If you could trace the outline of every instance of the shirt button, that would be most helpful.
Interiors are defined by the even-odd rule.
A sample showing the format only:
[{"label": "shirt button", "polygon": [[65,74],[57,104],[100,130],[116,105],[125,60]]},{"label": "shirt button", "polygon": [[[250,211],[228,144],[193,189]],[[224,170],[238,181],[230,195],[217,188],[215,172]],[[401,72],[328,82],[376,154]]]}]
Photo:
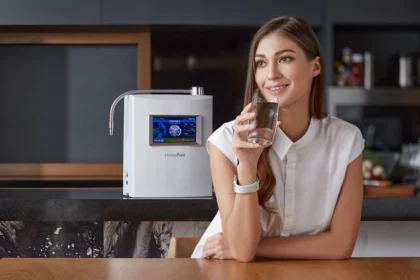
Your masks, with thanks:
[{"label": "shirt button", "polygon": [[291,218],[293,216],[292,213],[288,212],[287,211],[286,216],[287,218]]},{"label": "shirt button", "polygon": [[287,155],[287,159],[290,160],[294,161],[295,159],[296,161],[296,156],[295,152],[289,152]]},{"label": "shirt button", "polygon": [[290,193],[292,193],[292,189],[291,188],[287,188],[287,192]]}]

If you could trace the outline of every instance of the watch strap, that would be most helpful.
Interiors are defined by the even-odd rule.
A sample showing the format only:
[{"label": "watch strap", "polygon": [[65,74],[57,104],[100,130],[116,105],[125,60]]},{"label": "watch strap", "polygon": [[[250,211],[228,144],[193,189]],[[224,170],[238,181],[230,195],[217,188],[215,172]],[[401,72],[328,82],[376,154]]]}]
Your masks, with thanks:
[{"label": "watch strap", "polygon": [[254,183],[247,185],[238,185],[237,180],[237,176],[235,176],[233,182],[233,190],[235,193],[242,194],[253,193],[258,191],[259,187],[259,182],[258,177]]}]

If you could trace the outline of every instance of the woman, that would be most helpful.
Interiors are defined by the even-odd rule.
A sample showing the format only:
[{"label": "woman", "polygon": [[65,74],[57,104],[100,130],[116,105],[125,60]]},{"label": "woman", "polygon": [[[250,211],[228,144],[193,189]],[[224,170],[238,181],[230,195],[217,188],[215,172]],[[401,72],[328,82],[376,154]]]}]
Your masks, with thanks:
[{"label": "woman", "polygon": [[[192,258],[235,259],[242,262],[249,262],[255,258],[292,259],[347,259],[351,257],[356,240],[360,221],[363,195],[361,157],[364,146],[364,140],[358,128],[342,120],[322,113],[323,94],[325,89],[325,71],[323,67],[319,43],[313,31],[304,20],[293,17],[280,17],[272,20],[261,27],[254,36],[251,46],[245,96],[245,108],[235,120],[224,124],[209,137],[208,144],[211,170],[219,211],[195,248]],[[277,95],[279,103],[279,120],[273,144],[267,149],[247,141],[247,134],[256,128],[247,124],[255,117],[251,112],[252,95],[257,86],[264,96]],[[260,184],[257,192],[240,193],[241,186]]]}]

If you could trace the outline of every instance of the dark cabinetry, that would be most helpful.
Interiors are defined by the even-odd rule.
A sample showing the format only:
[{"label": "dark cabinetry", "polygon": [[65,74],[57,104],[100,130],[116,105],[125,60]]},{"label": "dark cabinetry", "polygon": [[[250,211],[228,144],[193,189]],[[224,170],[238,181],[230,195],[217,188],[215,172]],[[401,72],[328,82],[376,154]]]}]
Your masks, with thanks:
[{"label": "dark cabinetry", "polygon": [[333,23],[342,24],[394,24],[398,25],[407,24],[420,24],[420,18],[419,14],[420,8],[420,1],[416,0],[402,0],[398,1],[392,0],[384,0],[380,1],[372,0],[355,0],[351,1],[345,0],[327,0],[327,6],[329,11],[330,19]]},{"label": "dark cabinetry", "polygon": [[259,25],[271,18],[282,15],[295,15],[303,17],[309,21],[312,25],[317,26],[322,24],[323,0],[294,0],[296,1],[274,0],[259,1],[253,0],[236,0],[224,1],[220,0],[206,1],[190,1],[154,0],[155,1],[143,0],[102,0],[101,11],[102,24],[177,24],[228,25],[250,26],[255,25]]},{"label": "dark cabinetry", "polygon": [[93,25],[100,24],[100,0],[35,0],[0,0],[0,25]]}]

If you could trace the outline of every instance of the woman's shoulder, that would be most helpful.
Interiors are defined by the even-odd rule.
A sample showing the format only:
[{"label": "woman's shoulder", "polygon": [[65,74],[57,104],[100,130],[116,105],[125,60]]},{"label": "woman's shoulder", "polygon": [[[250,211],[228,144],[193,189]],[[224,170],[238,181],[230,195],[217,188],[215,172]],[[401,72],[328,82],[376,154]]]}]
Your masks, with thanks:
[{"label": "woman's shoulder", "polygon": [[233,120],[223,124],[213,132],[207,140],[207,150],[209,151],[208,143],[210,142],[218,148],[236,167],[237,164],[237,159],[232,149],[232,139],[234,131],[234,125],[235,121]]},{"label": "woman's shoulder", "polygon": [[210,141],[216,139],[214,138],[218,138],[222,137],[226,139],[231,139],[233,135],[234,131],[234,125],[235,121],[233,120],[231,121],[223,123],[220,127],[219,127],[210,135],[209,140]]},{"label": "woman's shoulder", "polygon": [[326,137],[325,141],[332,149],[338,153],[348,155],[348,163],[355,159],[359,155],[361,154],[364,148],[365,141],[359,128],[355,125],[351,123],[336,117],[330,115],[321,120],[323,132],[323,135]]},{"label": "woman's shoulder", "polygon": [[322,131],[327,135],[334,137],[345,138],[350,137],[354,137],[359,134],[361,135],[360,129],[355,125],[351,123],[334,116],[328,115],[328,116],[320,120],[322,128]]}]

